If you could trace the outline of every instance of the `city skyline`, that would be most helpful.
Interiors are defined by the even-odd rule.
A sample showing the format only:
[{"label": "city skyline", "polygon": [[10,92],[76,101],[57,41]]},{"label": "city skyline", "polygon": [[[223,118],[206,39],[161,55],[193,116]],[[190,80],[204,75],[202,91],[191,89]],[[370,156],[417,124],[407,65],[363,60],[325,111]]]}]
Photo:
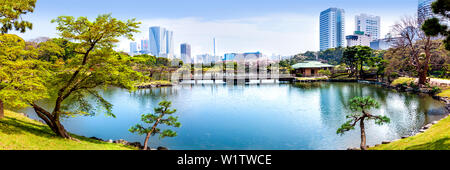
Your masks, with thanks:
[{"label": "city skyline", "polygon": [[[79,4],[70,0],[59,3],[54,3],[50,1],[38,1],[35,13],[25,17],[34,22],[34,30],[21,35],[27,40],[36,38],[40,35],[51,37],[57,37],[54,23],[50,25],[50,20],[59,15],[87,16],[93,18],[102,13],[112,13],[112,15],[121,19],[137,18],[137,20],[142,22],[140,29],[141,33],[135,35],[135,41],[139,41],[148,37],[148,26],[159,26],[167,28],[174,32],[173,39],[175,55],[179,56],[180,44],[187,41],[192,47],[192,56],[205,53],[214,54],[212,39],[216,37],[216,45],[221,46],[216,50],[217,55],[233,52],[238,53],[260,51],[265,54],[292,55],[309,50],[314,51],[319,51],[319,12],[331,7],[343,8],[346,12],[345,24],[345,35],[351,35],[354,30],[354,16],[364,13],[380,16],[382,21],[381,30],[381,37],[390,31],[390,27],[406,15],[413,16],[417,14],[418,0],[402,0],[386,3],[369,1],[362,4],[357,1],[342,1],[320,0],[316,2],[283,0],[279,1],[248,1],[236,3],[212,2],[199,0],[187,2],[171,0],[162,2],[150,2],[155,4],[151,5],[145,1],[136,1],[130,0],[130,4],[143,4],[130,6],[121,4],[120,1],[98,1],[90,2],[90,6],[82,8]],[[118,50],[129,51],[130,41],[122,40],[118,45]],[[64,10],[55,6],[69,4],[75,6],[69,10]],[[230,8],[234,11],[226,13]],[[176,10],[182,8],[191,10]],[[164,7],[164,3],[171,4]],[[157,10],[155,6],[162,7]],[[47,10],[51,8],[57,10]]]}]

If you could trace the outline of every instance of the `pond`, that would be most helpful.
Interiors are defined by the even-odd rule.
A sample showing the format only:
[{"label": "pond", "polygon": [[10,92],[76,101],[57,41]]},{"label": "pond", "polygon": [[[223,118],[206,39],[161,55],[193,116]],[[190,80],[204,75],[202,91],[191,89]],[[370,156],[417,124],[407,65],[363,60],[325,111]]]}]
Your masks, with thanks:
[{"label": "pond", "polygon": [[[178,137],[160,139],[156,136],[151,139],[150,147],[164,146],[170,149],[185,150],[199,149],[265,150],[328,150],[345,149],[349,147],[358,147],[360,142],[360,133],[358,128],[343,135],[337,135],[336,131],[345,120],[346,114],[350,113],[347,107],[347,101],[355,96],[370,96],[376,99],[382,106],[371,113],[389,116],[391,124],[380,126],[370,123],[366,127],[367,140],[369,145],[377,144],[384,140],[392,140],[417,132],[423,125],[443,117],[445,113],[444,105],[428,96],[420,96],[416,94],[400,93],[374,85],[355,83],[321,83],[317,86],[284,84],[268,84],[239,86],[221,85],[185,85],[163,88],[140,90],[130,93],[126,90],[115,88],[102,92],[105,98],[114,105],[113,112],[118,118],[108,117],[101,113],[95,116],[70,118],[63,121],[64,126],[72,133],[89,137],[93,136],[104,139],[124,139],[131,142],[138,141],[143,142],[145,137],[130,133],[128,129],[135,124],[140,122],[140,115],[146,113],[153,112],[153,108],[162,100],[168,100],[173,102],[173,108],[176,108],[182,127],[173,129],[178,133]],[[29,108],[22,111],[36,118],[34,111]]]}]

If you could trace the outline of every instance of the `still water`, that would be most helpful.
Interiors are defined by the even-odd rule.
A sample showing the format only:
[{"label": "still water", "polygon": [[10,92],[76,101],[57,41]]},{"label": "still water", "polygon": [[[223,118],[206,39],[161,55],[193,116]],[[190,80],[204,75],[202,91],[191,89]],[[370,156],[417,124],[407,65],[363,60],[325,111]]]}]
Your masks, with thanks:
[{"label": "still water", "polygon": [[[173,102],[173,108],[176,108],[182,127],[172,129],[178,132],[178,137],[159,139],[155,137],[150,140],[150,147],[165,146],[171,149],[189,150],[194,149],[234,149],[238,150],[271,149],[304,150],[345,149],[349,147],[358,147],[360,142],[360,134],[358,128],[343,135],[337,135],[336,131],[345,120],[345,115],[349,113],[346,101],[355,96],[372,96],[380,102],[381,107],[371,113],[385,115],[392,119],[389,125],[377,126],[373,122],[366,126],[367,141],[369,145],[377,144],[384,140],[390,140],[414,133],[425,124],[441,118],[445,112],[442,104],[428,96],[420,96],[416,94],[398,93],[373,85],[353,83],[321,83],[320,87],[307,87],[285,84],[233,86],[223,85],[187,85],[163,88],[141,90],[131,93],[123,89],[113,88],[103,92],[104,97],[114,105],[113,112],[118,118],[108,117],[101,113],[92,117],[78,117],[62,121],[67,130],[73,133],[89,137],[93,136],[105,139],[124,139],[131,142],[138,141],[142,142],[145,137],[130,133],[128,129],[135,124],[140,122],[140,114],[153,112],[153,108],[162,100],[168,100]],[[33,109],[21,110],[35,117]]]}]

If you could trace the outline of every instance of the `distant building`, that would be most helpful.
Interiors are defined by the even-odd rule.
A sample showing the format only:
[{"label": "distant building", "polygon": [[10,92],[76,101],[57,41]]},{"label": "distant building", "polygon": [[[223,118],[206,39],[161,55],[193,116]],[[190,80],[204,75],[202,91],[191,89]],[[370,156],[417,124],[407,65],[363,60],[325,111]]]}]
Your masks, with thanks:
[{"label": "distant building", "polygon": [[149,40],[141,40],[141,49],[139,50],[146,52],[150,52]]},{"label": "distant building", "polygon": [[254,60],[261,59],[263,56],[264,55],[260,52],[249,52],[247,53],[228,53],[224,54],[223,61],[230,61],[247,60]]},{"label": "distant building", "polygon": [[131,42],[130,45],[130,55],[132,56],[138,53],[138,51],[137,42]]},{"label": "distant building", "polygon": [[364,32],[366,35],[370,36],[371,40],[372,41],[373,41],[380,38],[380,17],[378,16],[373,16],[365,14],[363,14],[355,16],[355,30],[358,31]]},{"label": "distant building", "polygon": [[388,50],[390,48],[394,47],[395,44],[398,39],[393,37],[389,34],[388,33],[384,39],[380,39],[370,42],[370,47],[375,50]]},{"label": "distant building", "polygon": [[292,66],[293,69],[295,69],[295,73],[297,74],[301,74],[303,78],[304,77],[311,77],[320,76],[318,72],[321,70],[331,70],[335,67],[332,65],[322,63],[319,61],[303,61],[305,62],[298,63]]},{"label": "distant building", "polygon": [[200,64],[208,65],[214,63],[215,63],[215,61],[214,56],[207,54],[203,54],[201,55],[197,55],[195,59],[194,58],[194,63],[198,64],[202,63]]},{"label": "distant building", "polygon": [[424,21],[433,17],[436,16],[432,11],[431,4],[436,0],[419,0],[418,3],[418,21],[419,25],[422,25]]},{"label": "distant building", "polygon": [[355,30],[354,35],[350,35],[346,36],[347,44],[348,47],[356,46],[360,45],[361,46],[370,46],[371,38],[363,32],[361,31],[356,31]]},{"label": "distant building", "polygon": [[155,56],[157,57],[161,57],[172,58],[173,56],[173,32],[161,27],[150,27],[149,30],[149,43],[150,53]]},{"label": "distant building", "polygon": [[181,60],[185,63],[192,63],[191,52],[191,45],[187,44],[188,43],[183,43],[183,45],[182,43],[180,47],[181,55]]},{"label": "distant building", "polygon": [[223,61],[234,61],[236,57],[237,53],[226,53],[225,55],[224,53]]},{"label": "distant building", "polygon": [[330,8],[326,10],[321,12],[320,17],[320,51],[325,50],[330,48],[343,47],[345,43],[345,11],[342,9],[334,8]]}]

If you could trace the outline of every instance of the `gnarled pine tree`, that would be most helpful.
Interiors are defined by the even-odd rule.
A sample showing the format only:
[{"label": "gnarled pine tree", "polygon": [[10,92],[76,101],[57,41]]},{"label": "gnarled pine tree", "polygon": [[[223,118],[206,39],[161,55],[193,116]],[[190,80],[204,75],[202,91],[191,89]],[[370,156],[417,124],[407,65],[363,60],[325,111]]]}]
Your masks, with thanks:
[{"label": "gnarled pine tree", "polygon": [[350,110],[354,112],[354,113],[346,116],[347,119],[351,119],[345,123],[337,130],[337,134],[343,134],[348,131],[353,130],[356,125],[359,121],[360,125],[361,135],[361,142],[360,146],[362,150],[367,150],[366,141],[365,124],[364,120],[375,120],[376,125],[382,125],[385,123],[389,123],[390,121],[389,117],[383,116],[377,116],[367,112],[373,108],[379,108],[379,104],[377,101],[370,97],[356,97],[352,99],[351,99],[349,103]]},{"label": "gnarled pine tree", "polygon": [[177,136],[177,133],[169,129],[167,129],[161,132],[161,129],[156,127],[160,124],[163,124],[167,126],[180,127],[182,123],[178,122],[178,117],[169,116],[168,118],[164,118],[164,116],[174,114],[176,111],[176,109],[170,110],[171,102],[167,101],[163,101],[159,103],[159,107],[154,109],[155,113],[156,114],[143,114],[141,117],[141,121],[147,124],[152,124],[153,122],[153,126],[149,127],[145,127],[139,124],[137,124],[129,129],[129,131],[133,133],[137,133],[141,135],[146,134],[146,137],[144,143],[144,150],[147,150],[148,143],[150,136],[153,136],[157,134],[160,134],[160,138],[169,137],[173,137]]}]

